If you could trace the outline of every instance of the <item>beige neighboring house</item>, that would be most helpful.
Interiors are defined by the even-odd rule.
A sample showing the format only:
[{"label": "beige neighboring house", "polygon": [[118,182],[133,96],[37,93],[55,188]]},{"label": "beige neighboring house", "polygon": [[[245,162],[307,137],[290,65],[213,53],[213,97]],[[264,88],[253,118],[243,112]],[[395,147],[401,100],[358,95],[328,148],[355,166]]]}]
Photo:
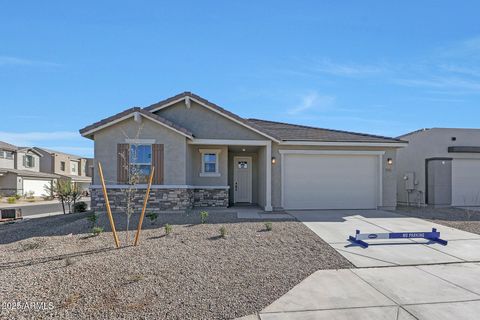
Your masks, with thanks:
[{"label": "beige neighboring house", "polygon": [[[243,118],[193,93],[185,92],[144,108],[131,108],[81,129],[82,136],[94,140],[94,169],[101,161],[113,209],[119,209],[124,205],[125,195],[122,190],[127,187],[129,168],[137,168],[144,173],[143,182],[138,189],[138,201],[142,203],[146,185],[146,178],[155,166],[154,184],[148,210],[182,210],[193,207],[249,205],[258,205],[266,211],[281,209],[362,209],[395,208],[397,203],[396,162],[397,150],[408,144],[400,139],[263,120]],[[92,188],[92,208],[103,212],[104,206],[98,175],[95,173]]]},{"label": "beige neighboring house", "polygon": [[0,141],[0,194],[5,196],[16,195],[28,195],[39,196],[46,195],[45,186],[50,186],[59,176],[55,174],[40,172],[40,160],[42,157],[41,153],[30,147],[19,147]]},{"label": "beige neighboring house", "polygon": [[400,204],[430,205],[437,206],[480,206],[480,129],[433,128],[429,129],[422,129],[398,137],[409,142],[408,147],[398,151],[397,159],[398,185],[398,200]]},{"label": "beige neighboring house", "polygon": [[88,191],[92,181],[91,171],[92,173],[92,159],[65,153],[45,148],[35,147],[34,149],[42,155],[40,162],[40,171],[45,172],[52,173],[71,180],[75,184],[83,191]]}]

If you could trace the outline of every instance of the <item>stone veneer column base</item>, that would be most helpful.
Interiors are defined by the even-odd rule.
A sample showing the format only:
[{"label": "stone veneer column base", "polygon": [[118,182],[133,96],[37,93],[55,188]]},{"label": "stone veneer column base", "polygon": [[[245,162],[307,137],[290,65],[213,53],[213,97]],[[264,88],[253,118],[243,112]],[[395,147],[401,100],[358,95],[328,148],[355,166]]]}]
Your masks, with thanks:
[{"label": "stone veneer column base", "polygon": [[[228,207],[228,187],[222,188],[197,188],[193,187],[185,188],[158,188],[152,187],[147,206],[147,212],[180,211],[197,207]],[[126,188],[110,188],[107,186],[109,200],[111,208],[113,212],[124,211],[126,206]],[[104,196],[101,188],[97,187],[91,187],[91,206],[92,210],[101,212],[106,210]],[[136,190],[134,201],[135,211],[141,211],[145,195],[146,189],[142,188]]]}]

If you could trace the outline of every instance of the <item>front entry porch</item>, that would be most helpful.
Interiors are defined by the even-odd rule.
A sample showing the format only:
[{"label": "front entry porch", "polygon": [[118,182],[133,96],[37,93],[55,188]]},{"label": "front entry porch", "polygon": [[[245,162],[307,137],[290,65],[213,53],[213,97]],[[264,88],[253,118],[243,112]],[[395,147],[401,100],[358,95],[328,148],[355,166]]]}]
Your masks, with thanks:
[{"label": "front entry porch", "polygon": [[[193,161],[201,164],[200,173],[204,168],[210,170],[208,162],[215,158],[214,155],[218,158],[218,170],[210,174],[210,178],[204,174],[203,176],[194,169],[192,179],[203,185],[208,185],[208,183],[219,185],[225,184],[229,187],[228,202],[229,207],[236,206],[257,206],[266,211],[272,211],[271,198],[271,142],[260,140],[203,140],[197,139],[190,142],[190,152],[193,156]],[[205,158],[202,160],[194,159],[199,155]],[[196,168],[195,163],[191,167]]]}]

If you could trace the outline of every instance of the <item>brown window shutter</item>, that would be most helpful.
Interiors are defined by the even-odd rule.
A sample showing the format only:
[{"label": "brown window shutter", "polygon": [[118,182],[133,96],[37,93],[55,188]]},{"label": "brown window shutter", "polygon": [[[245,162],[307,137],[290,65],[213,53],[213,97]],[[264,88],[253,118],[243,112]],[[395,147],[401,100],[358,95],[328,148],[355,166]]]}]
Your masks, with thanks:
[{"label": "brown window shutter", "polygon": [[123,184],[124,184],[128,182],[129,151],[129,144],[117,144],[117,182]]},{"label": "brown window shutter", "polygon": [[162,144],[153,144],[152,147],[152,166],[155,167],[154,177],[153,180],[153,184],[160,184],[160,185],[164,183],[164,145]]}]

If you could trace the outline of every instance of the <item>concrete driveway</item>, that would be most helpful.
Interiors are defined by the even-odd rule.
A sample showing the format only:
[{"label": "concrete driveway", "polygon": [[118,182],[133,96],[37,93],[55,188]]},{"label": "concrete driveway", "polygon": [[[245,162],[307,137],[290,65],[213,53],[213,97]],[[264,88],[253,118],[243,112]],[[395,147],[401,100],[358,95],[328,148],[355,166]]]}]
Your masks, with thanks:
[{"label": "concrete driveway", "polygon": [[480,312],[480,265],[473,263],[460,263],[458,264],[354,269],[348,270],[326,270],[318,271],[303,281],[286,294],[262,311],[259,316],[261,320],[285,320],[342,319],[399,320],[422,319],[429,320],[478,319]]},{"label": "concrete driveway", "polygon": [[[377,210],[333,210],[329,211],[287,211],[309,228],[357,267],[401,266],[480,261],[480,235],[470,233],[416,218],[408,217],[392,212]],[[367,249],[347,241],[348,236],[356,234],[354,230],[358,229],[363,233],[408,232],[430,231],[435,227],[441,234],[441,238],[449,241],[448,245],[444,246],[424,239],[409,239],[379,240],[368,241],[370,245]]]}]

